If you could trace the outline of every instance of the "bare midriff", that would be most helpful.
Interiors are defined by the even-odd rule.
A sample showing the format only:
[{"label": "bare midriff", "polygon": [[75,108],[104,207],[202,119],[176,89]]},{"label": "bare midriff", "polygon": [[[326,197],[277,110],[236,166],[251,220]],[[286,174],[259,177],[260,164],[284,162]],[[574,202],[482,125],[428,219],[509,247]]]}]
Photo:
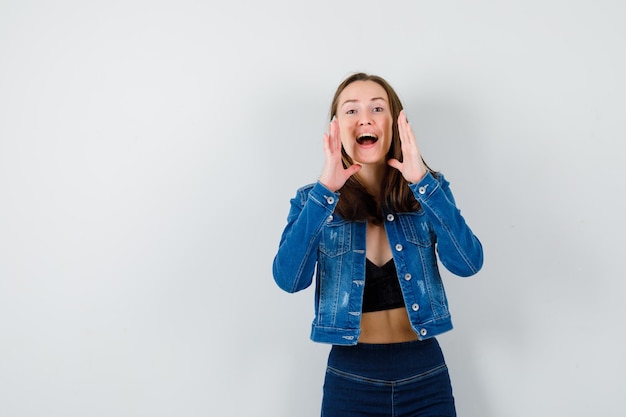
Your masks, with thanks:
[{"label": "bare midriff", "polygon": [[[386,310],[362,313],[361,322],[361,333],[358,340],[362,343],[380,344],[389,343],[400,343],[415,340],[418,338],[411,326],[406,309],[402,307]],[[387,260],[391,259],[392,255],[385,231],[384,227],[375,225],[368,223],[366,233],[367,258],[374,263],[378,265],[383,265]]]},{"label": "bare midriff", "polygon": [[361,333],[358,340],[362,343],[380,344],[389,343],[397,343],[415,340],[418,338],[410,324],[407,313],[405,308],[395,308],[395,309],[363,313],[361,319]]}]

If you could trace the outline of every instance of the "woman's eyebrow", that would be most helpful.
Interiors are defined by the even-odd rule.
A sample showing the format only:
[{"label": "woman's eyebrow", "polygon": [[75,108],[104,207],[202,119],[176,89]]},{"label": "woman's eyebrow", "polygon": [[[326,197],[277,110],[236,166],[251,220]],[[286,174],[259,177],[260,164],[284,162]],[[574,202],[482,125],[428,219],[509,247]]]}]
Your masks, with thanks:
[{"label": "woman's eyebrow", "polygon": [[[343,102],[340,107],[342,107],[350,103],[357,102],[360,100],[354,99],[348,99]],[[383,97],[374,97],[370,99],[370,101],[374,101],[381,100],[385,102],[386,102],[385,98]]]}]

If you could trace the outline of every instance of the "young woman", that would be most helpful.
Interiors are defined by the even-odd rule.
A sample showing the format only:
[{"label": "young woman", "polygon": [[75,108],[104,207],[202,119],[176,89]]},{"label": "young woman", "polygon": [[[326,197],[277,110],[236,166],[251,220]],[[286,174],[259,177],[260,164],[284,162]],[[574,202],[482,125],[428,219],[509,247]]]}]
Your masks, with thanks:
[{"label": "young woman", "polygon": [[460,276],[471,276],[480,270],[483,260],[482,246],[465,222],[456,205],[447,180],[424,163],[414,135],[397,94],[385,80],[378,76],[356,73],[340,83],[332,102],[329,134],[324,135],[325,164],[317,182],[299,189],[294,197],[273,267],[274,280],[284,291],[293,292],[307,288],[315,277],[315,314],[311,335],[313,341],[332,344],[324,385],[322,417],[378,416],[456,416],[449,375],[436,336],[452,328],[448,304],[439,272],[437,258],[451,272]]}]

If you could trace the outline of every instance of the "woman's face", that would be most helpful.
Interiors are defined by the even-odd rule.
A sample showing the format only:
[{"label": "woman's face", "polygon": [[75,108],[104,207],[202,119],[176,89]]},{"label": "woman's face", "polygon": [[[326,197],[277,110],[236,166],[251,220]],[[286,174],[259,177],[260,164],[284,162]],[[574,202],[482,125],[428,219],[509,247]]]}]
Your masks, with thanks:
[{"label": "woman's face", "polygon": [[356,81],[348,85],[340,94],[336,114],[339,125],[342,145],[354,162],[362,165],[373,164],[386,164],[386,156],[392,142],[392,131],[393,121],[388,96],[384,88],[374,81]]}]

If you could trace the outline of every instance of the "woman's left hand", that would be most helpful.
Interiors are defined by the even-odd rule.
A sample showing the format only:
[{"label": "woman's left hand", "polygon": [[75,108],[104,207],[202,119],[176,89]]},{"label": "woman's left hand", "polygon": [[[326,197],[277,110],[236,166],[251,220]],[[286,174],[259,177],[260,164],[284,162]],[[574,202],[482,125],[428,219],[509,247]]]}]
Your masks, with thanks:
[{"label": "woman's left hand", "polygon": [[426,175],[427,169],[420,153],[415,136],[403,110],[399,113],[398,122],[398,126],[400,137],[403,162],[401,162],[395,158],[388,160],[388,165],[400,171],[405,179],[410,183],[417,183]]}]

